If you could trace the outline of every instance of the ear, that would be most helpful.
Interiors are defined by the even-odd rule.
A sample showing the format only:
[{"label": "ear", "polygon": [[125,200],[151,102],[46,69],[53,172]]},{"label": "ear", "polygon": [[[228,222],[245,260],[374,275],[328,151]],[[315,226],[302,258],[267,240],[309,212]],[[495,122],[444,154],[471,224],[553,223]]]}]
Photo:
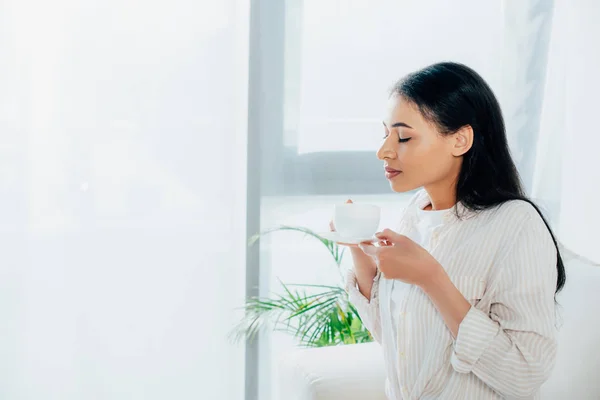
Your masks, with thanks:
[{"label": "ear", "polygon": [[473,143],[473,135],[474,135],[472,127],[470,125],[466,125],[455,132],[452,136],[453,140],[452,147],[452,156],[459,157],[463,155],[472,147]]}]

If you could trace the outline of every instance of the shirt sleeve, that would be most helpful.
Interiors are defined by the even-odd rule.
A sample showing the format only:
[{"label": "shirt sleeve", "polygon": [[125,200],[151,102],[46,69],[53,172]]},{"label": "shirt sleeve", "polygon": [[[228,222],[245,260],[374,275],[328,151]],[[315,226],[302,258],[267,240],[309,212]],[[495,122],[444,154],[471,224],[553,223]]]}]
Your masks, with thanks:
[{"label": "shirt sleeve", "polygon": [[454,369],[460,373],[472,373],[503,396],[513,398],[531,398],[548,378],[554,366],[557,348],[554,294],[557,282],[556,249],[548,230],[539,215],[529,217],[515,237],[504,258],[495,282],[490,282],[489,287],[493,294],[489,313],[472,306],[459,326],[451,360]]},{"label": "shirt sleeve", "polygon": [[367,299],[362,295],[357,286],[356,276],[353,270],[349,270],[347,275],[346,284],[346,289],[349,296],[349,300],[356,308],[364,325],[378,343],[381,343],[381,327],[379,303],[379,286],[380,272],[378,271],[374,279],[371,291],[371,298]]}]

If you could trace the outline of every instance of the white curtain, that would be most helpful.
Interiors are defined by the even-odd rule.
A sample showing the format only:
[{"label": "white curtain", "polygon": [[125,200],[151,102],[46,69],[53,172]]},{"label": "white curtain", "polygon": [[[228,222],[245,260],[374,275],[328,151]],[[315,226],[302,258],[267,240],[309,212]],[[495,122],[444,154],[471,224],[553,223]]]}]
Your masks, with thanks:
[{"label": "white curtain", "polygon": [[538,143],[533,194],[546,202],[557,229],[558,236],[568,250],[567,255],[572,256],[571,251],[588,263],[600,265],[600,248],[597,242],[597,231],[600,224],[600,213],[597,200],[600,193],[600,159],[597,152],[600,147],[600,136],[597,129],[598,103],[597,95],[600,91],[600,48],[594,43],[599,31],[597,22],[600,17],[600,3],[592,0],[577,0],[573,1],[555,0],[549,55],[540,132],[540,139]]},{"label": "white curtain", "polygon": [[233,310],[243,300],[245,276],[245,145],[248,17],[249,2],[234,0],[200,0],[147,1],[7,0],[0,2],[0,233],[2,248],[0,263],[0,399],[243,399],[243,348],[230,346],[225,335],[237,316]]},{"label": "white curtain", "polygon": [[504,51],[499,61],[504,70],[500,93],[511,149],[527,191],[538,203],[549,218],[561,244],[565,246],[564,253],[566,262],[574,256],[588,263],[597,264],[599,254],[594,247],[593,230],[599,221],[600,215],[593,206],[598,178],[596,157],[588,149],[594,149],[600,141],[589,127],[594,125],[593,117],[594,91],[600,88],[594,73],[600,54],[590,43],[597,31],[592,21],[599,16],[600,7],[593,1],[543,1],[531,0],[518,2],[503,1],[504,29]]}]

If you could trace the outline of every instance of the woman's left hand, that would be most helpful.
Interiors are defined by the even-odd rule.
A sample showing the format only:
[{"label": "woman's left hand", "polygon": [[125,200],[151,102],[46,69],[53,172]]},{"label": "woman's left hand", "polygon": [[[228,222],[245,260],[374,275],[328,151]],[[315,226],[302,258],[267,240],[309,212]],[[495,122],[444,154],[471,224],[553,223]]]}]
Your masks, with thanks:
[{"label": "woman's left hand", "polygon": [[388,229],[376,234],[376,236],[380,241],[380,245],[376,246],[366,243],[360,245],[362,250],[373,258],[381,271],[387,279],[395,279],[422,287],[426,285],[433,280],[439,273],[444,271],[442,267],[434,257],[422,247],[407,237]]}]

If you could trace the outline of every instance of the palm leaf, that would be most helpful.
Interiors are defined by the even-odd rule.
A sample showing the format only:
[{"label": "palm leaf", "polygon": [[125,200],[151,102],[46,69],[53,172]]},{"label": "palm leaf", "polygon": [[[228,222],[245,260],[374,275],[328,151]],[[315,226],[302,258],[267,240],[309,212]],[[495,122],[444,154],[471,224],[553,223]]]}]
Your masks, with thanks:
[{"label": "palm leaf", "polygon": [[[336,286],[312,284],[286,284],[280,281],[283,291],[265,298],[255,297],[248,298],[244,306],[244,316],[230,332],[229,337],[232,341],[251,340],[262,330],[268,327],[275,331],[285,332],[296,337],[301,345],[309,347],[317,347],[353,343],[360,343],[372,341],[372,337],[364,326],[355,307],[348,302],[348,294],[342,286]],[[289,231],[298,232],[318,240],[324,245],[339,268],[344,252],[344,248],[320,236],[309,228],[288,226],[280,226],[253,236],[247,244],[254,245],[263,235],[278,231]]]},{"label": "palm leaf", "polygon": [[308,228],[283,225],[275,228],[271,228],[253,236],[249,239],[248,244],[250,246],[254,245],[264,235],[280,231],[290,231],[302,233],[306,236],[312,237],[322,243],[326,248],[335,261],[337,266],[340,266],[342,261],[345,249],[334,242],[322,237],[312,230]]}]

